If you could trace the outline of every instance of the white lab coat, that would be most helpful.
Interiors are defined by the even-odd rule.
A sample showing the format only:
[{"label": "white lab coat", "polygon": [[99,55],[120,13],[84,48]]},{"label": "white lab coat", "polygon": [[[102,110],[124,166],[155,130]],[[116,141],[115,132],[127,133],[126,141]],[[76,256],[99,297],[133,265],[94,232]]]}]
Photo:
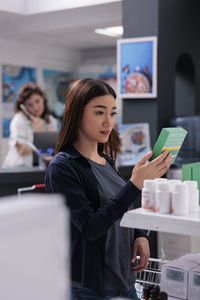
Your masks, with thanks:
[{"label": "white lab coat", "polygon": [[[17,112],[19,113],[16,113],[12,120],[10,124],[10,134],[9,147],[8,152],[4,161],[2,165],[3,168],[12,167],[19,167],[26,166],[31,167],[33,162],[33,157],[32,153],[25,155],[20,155],[17,150],[15,146],[17,142],[21,144],[27,143],[25,142],[27,141],[33,143],[33,134],[34,130],[32,124],[32,122],[21,112]],[[45,123],[45,130],[48,131],[52,131],[57,130],[57,123],[56,119],[52,116],[50,116],[50,123]]]}]

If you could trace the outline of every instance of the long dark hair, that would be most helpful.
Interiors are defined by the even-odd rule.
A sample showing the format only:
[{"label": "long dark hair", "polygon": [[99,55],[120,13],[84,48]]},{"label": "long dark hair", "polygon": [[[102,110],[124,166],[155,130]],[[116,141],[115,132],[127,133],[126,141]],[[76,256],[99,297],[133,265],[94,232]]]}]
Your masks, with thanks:
[{"label": "long dark hair", "polygon": [[49,117],[50,113],[49,112],[46,95],[45,94],[39,86],[32,82],[27,82],[29,83],[26,83],[19,89],[18,96],[15,103],[15,112],[22,111],[20,107],[20,104],[24,104],[32,95],[37,94],[35,95],[40,95],[44,100],[44,111],[41,117],[43,119],[48,123],[50,122]]},{"label": "long dark hair", "polygon": [[[121,153],[121,149],[122,143],[118,129],[114,127],[112,131],[112,134],[110,138],[107,143],[103,145],[103,149],[101,148],[100,147],[100,151],[103,152],[108,155],[114,160],[116,160],[117,156]],[[102,145],[101,143],[100,145]]]},{"label": "long dark hair", "polygon": [[[86,78],[75,81],[70,90],[67,97],[62,123],[57,143],[55,150],[55,154],[63,150],[67,145],[71,145],[77,140],[78,136],[78,132],[84,109],[84,108],[93,98],[110,94],[116,99],[116,93],[109,84],[101,80],[89,78]],[[98,143],[98,153],[103,152],[105,145]],[[110,151],[110,140],[112,140],[112,131],[110,135],[108,142]]]}]

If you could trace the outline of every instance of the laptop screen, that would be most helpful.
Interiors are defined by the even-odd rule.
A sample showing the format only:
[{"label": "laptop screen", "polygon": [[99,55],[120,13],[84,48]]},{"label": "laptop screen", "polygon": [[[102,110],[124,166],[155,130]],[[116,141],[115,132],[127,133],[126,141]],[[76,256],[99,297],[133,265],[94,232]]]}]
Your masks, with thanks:
[{"label": "laptop screen", "polygon": [[[58,131],[52,131],[48,132],[34,132],[33,140],[33,144],[44,153],[46,153],[48,148],[53,148],[54,150],[56,146],[59,133]],[[34,151],[33,153],[33,166],[37,166],[39,163],[37,154]]]}]

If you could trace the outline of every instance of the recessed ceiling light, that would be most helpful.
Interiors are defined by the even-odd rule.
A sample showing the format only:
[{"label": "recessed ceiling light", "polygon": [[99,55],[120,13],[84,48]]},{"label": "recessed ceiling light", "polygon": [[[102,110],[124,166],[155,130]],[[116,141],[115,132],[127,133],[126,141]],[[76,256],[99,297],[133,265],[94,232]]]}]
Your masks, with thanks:
[{"label": "recessed ceiling light", "polygon": [[118,38],[122,37],[123,33],[123,26],[113,26],[115,27],[111,27],[101,28],[95,29],[95,33],[104,35]]}]

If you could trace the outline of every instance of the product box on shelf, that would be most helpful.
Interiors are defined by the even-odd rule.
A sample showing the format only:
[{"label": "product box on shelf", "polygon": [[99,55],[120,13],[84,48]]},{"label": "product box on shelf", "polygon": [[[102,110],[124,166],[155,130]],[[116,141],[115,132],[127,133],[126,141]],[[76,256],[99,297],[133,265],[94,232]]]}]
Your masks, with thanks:
[{"label": "product box on shelf", "polygon": [[192,167],[192,178],[194,179],[191,179],[197,181],[198,185],[198,189],[200,189],[200,163],[195,163]]},{"label": "product box on shelf", "polygon": [[178,258],[178,259],[169,262],[163,265],[162,269],[161,290],[167,293],[169,296],[174,297],[178,297],[185,300],[188,299],[189,276],[189,271],[195,268],[199,264],[196,262],[185,259]]},{"label": "product box on shelf", "polygon": [[188,253],[178,258],[179,259],[185,261],[193,262],[200,266],[200,255],[198,254],[190,253]]},{"label": "product box on shelf", "polygon": [[[200,189],[200,162],[194,162],[196,163],[184,164],[182,166],[182,181],[192,180],[197,181],[199,191]],[[200,202],[200,197],[199,199],[199,204]]]},{"label": "product box on shelf", "polygon": [[200,265],[199,265],[194,268],[190,270],[189,275],[189,279],[188,296],[188,300],[199,300],[200,296]]},{"label": "product box on shelf", "polygon": [[151,160],[155,158],[159,155],[165,150],[167,150],[172,153],[172,162],[173,164],[175,160],[180,149],[185,138],[187,134],[187,131],[184,129],[180,127],[172,127],[168,128],[163,128],[161,131],[159,136],[153,149],[153,155],[151,159]]},{"label": "product box on shelf", "polygon": [[194,164],[183,164],[182,167],[182,181],[188,180],[192,180],[192,165]]}]

